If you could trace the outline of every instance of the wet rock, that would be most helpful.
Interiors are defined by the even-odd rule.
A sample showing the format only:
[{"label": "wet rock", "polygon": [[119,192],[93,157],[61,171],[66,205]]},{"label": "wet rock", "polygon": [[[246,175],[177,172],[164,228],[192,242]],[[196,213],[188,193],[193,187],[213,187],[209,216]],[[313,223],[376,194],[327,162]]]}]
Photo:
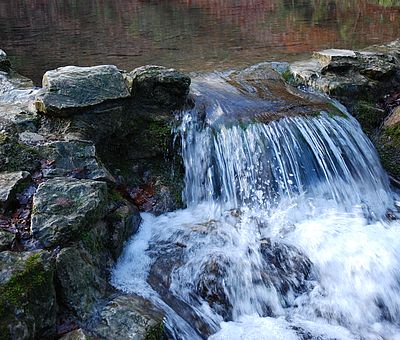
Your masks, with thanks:
[{"label": "wet rock", "polygon": [[89,180],[80,180],[68,178],[55,178],[39,185],[38,189],[33,200],[33,208],[31,222],[31,231],[34,237],[38,239],[45,247],[50,247],[62,244],[67,244],[72,241],[77,239],[82,233],[90,229],[94,223],[104,216],[107,199],[107,188],[106,183]]},{"label": "wet rock", "polygon": [[106,279],[102,275],[100,267],[91,261],[93,256],[98,256],[89,253],[84,250],[77,247],[69,247],[61,250],[57,257],[56,263],[58,298],[61,305],[80,319],[86,319],[93,311],[94,305],[104,297],[107,285]]},{"label": "wet rock", "polygon": [[85,141],[54,141],[46,144],[42,149],[42,153],[51,164],[44,169],[43,170],[43,176],[49,178],[55,177],[70,176],[80,179],[87,178],[85,179],[102,180],[113,183],[114,179],[108,171],[97,158],[95,146],[91,142]]},{"label": "wet rock", "polygon": [[8,71],[11,66],[11,64],[5,52],[6,51],[4,51],[0,49],[0,71]]},{"label": "wet rock", "polygon": [[88,340],[92,339],[92,337],[85,334],[85,333],[82,329],[79,329],[72,331],[61,337],[60,340]]},{"label": "wet rock", "polygon": [[56,304],[55,291],[53,285],[53,277],[54,265],[49,253],[43,251],[38,253],[31,252],[17,253],[5,251],[0,253],[0,333],[2,339],[25,339],[48,338],[52,336],[55,330],[56,313],[57,309]]},{"label": "wet rock", "polygon": [[19,141],[24,144],[27,145],[32,146],[41,143],[45,142],[45,137],[37,133],[28,131],[24,131],[19,134]]},{"label": "wet rock", "polygon": [[130,94],[125,82],[122,74],[115,65],[102,65],[101,66],[87,67],[67,66],[46,72],[43,78],[43,93],[37,96],[35,105],[39,112],[56,115],[67,115],[77,113],[78,109],[86,108],[111,100],[127,98]]},{"label": "wet rock", "polygon": [[161,339],[164,333],[163,315],[155,309],[153,305],[149,302],[140,297],[123,295],[115,298],[100,312],[100,322],[94,327],[93,331],[100,339],[112,339],[119,340],[132,339],[136,340],[145,339]]},{"label": "wet rock", "polygon": [[385,121],[381,130],[380,131],[375,143],[383,165],[388,172],[392,176],[398,181],[400,178],[400,107],[397,107],[389,117]]},{"label": "wet rock", "polygon": [[190,77],[176,70],[158,66],[148,65],[135,69],[127,75],[132,78],[132,94],[139,100],[143,100],[149,103],[161,106],[170,107],[175,107],[183,104],[188,94],[191,81]]},{"label": "wet rock", "polygon": [[8,231],[0,229],[0,252],[5,250],[9,250],[15,240],[15,234],[12,233]]},{"label": "wet rock", "polygon": [[0,173],[0,211],[4,210],[8,208],[15,203],[16,199],[16,194],[23,191],[29,183],[31,179],[29,173],[25,171],[21,171],[17,172],[5,173]]}]

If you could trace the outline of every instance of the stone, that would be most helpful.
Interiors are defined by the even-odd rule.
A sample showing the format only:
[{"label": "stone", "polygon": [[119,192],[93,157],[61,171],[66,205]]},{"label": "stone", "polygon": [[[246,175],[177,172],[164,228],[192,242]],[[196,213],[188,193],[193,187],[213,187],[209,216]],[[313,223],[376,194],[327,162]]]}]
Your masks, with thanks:
[{"label": "stone", "polygon": [[80,109],[91,107],[111,100],[115,100],[127,98],[130,94],[122,74],[115,65],[103,65],[99,66],[87,67],[68,66],[59,68],[46,72],[43,78],[43,92],[37,96],[35,104],[38,112],[57,115],[67,115],[77,113]]},{"label": "stone", "polygon": [[11,64],[9,60],[8,59],[7,55],[4,51],[0,49],[0,71],[8,71],[11,66]]},{"label": "stone", "polygon": [[19,141],[24,144],[27,145],[32,146],[45,142],[46,138],[43,136],[37,133],[28,131],[24,131],[19,134]]},{"label": "stone", "polygon": [[107,187],[106,183],[86,179],[82,180],[67,178],[56,178],[40,184],[34,196],[33,201],[31,224],[31,231],[34,237],[38,239],[44,247],[52,247],[61,244],[66,244],[78,239],[81,234],[89,229],[100,219],[104,216],[107,202]]},{"label": "stone", "polygon": [[62,340],[89,340],[93,338],[91,336],[87,336],[84,331],[80,328],[81,329],[74,330],[66,334],[59,339]]},{"label": "stone", "polygon": [[139,100],[164,107],[176,107],[184,103],[189,92],[191,80],[190,77],[174,69],[168,69],[164,67],[151,65],[141,67],[137,68],[127,75],[132,79],[132,95]]},{"label": "stone", "polygon": [[87,319],[93,311],[95,304],[101,300],[104,295],[107,285],[106,278],[101,276],[100,272],[100,268],[95,265],[91,260],[91,254],[88,254],[83,250],[76,247],[69,247],[61,250],[56,259],[56,271],[59,293],[58,298],[61,305],[81,320]]},{"label": "stone", "polygon": [[47,143],[42,149],[42,153],[51,164],[43,170],[43,176],[47,178],[70,176],[81,179],[82,178],[107,181],[111,183],[115,181],[113,177],[98,159],[96,155],[96,149],[92,142],[86,141],[70,140],[72,141],[58,141]]},{"label": "stone", "polygon": [[128,339],[135,340],[154,339],[154,340],[162,338],[164,331],[163,315],[155,309],[151,303],[138,296],[133,296],[123,295],[117,297],[110,301],[104,309],[100,313],[100,322],[94,327],[93,332],[99,337],[103,339],[124,340]]},{"label": "stone", "polygon": [[5,250],[9,250],[12,246],[13,243],[15,239],[15,234],[6,230],[4,230],[0,229],[0,252]]},{"label": "stone", "polygon": [[0,211],[8,209],[11,205],[15,203],[16,199],[16,194],[24,190],[29,183],[31,179],[29,173],[25,171],[17,171],[19,172],[0,173]]},{"label": "stone", "polygon": [[23,339],[52,338],[55,332],[55,327],[57,307],[53,281],[54,263],[49,252],[44,251],[38,252],[26,252],[20,253],[4,251],[0,253],[0,333],[2,339]]},{"label": "stone", "polygon": [[343,60],[344,58],[353,59],[357,58],[357,56],[355,52],[351,50],[337,49],[327,49],[325,50],[319,51],[314,53],[313,56],[314,58],[323,62],[326,63],[333,62],[331,61]]}]

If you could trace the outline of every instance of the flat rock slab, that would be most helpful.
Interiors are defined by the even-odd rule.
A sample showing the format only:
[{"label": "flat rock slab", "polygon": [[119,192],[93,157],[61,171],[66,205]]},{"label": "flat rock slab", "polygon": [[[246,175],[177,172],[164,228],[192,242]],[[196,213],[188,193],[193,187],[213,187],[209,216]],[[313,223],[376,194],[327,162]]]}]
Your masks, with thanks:
[{"label": "flat rock slab", "polygon": [[37,96],[35,104],[38,111],[42,113],[68,115],[76,113],[81,109],[97,105],[109,100],[115,100],[129,97],[130,93],[125,82],[125,78],[116,66],[112,65],[100,65],[102,66],[87,67],[67,66],[46,72],[43,78],[43,92]]},{"label": "flat rock slab", "polygon": [[150,103],[166,107],[172,107],[180,105],[186,98],[189,92],[191,81],[190,77],[185,74],[174,69],[169,69],[161,66],[147,65],[136,69],[129,73],[127,77],[131,79],[133,96]]},{"label": "flat rock slab", "polygon": [[15,202],[17,193],[22,191],[30,181],[30,174],[25,171],[17,171],[19,172],[0,173],[0,211],[7,209],[11,205]]},{"label": "flat rock slab", "polygon": [[107,339],[122,340],[128,339],[132,340],[151,339],[161,339],[163,332],[163,316],[155,310],[153,306],[147,301],[142,298],[135,296],[120,296],[111,301],[100,313],[100,323],[94,328],[94,332],[101,338]]},{"label": "flat rock slab", "polygon": [[31,231],[34,237],[38,239],[44,247],[51,247],[62,244],[66,244],[78,238],[80,234],[86,231],[98,220],[103,217],[107,200],[107,188],[106,183],[90,180],[81,180],[69,178],[55,178],[39,185],[38,189],[34,196],[31,223]]}]

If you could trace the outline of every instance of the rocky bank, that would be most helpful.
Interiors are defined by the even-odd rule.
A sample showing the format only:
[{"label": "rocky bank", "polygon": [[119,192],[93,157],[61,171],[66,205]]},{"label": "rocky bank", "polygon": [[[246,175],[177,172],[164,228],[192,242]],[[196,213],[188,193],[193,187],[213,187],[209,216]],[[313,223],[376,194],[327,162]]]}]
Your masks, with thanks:
[{"label": "rocky bank", "polygon": [[[5,53],[0,50],[0,338],[9,339],[57,338],[68,339],[159,339],[165,337],[162,313],[144,299],[116,291],[109,283],[109,270],[121,254],[124,243],[140,226],[140,210],[158,214],[183,207],[182,199],[183,173],[178,143],[174,143],[173,128],[179,124],[179,110],[197,107],[190,92],[191,78],[178,71],[158,66],[144,66],[127,73],[112,65],[85,67],[66,66],[44,74],[42,87],[38,88],[14,70]],[[376,46],[364,51],[328,50],[315,53],[310,60],[277,67],[273,65],[252,68],[233,74],[229,81],[240,89],[251,87],[265,98],[284,98],[292,101],[291,112],[310,115],[325,110],[333,114],[338,113],[318,97],[302,91],[305,86],[324,92],[346,105],[375,144],[384,165],[396,184],[400,177],[400,40],[385,46]],[[261,117],[266,121],[282,118],[287,113],[279,111]]]}]

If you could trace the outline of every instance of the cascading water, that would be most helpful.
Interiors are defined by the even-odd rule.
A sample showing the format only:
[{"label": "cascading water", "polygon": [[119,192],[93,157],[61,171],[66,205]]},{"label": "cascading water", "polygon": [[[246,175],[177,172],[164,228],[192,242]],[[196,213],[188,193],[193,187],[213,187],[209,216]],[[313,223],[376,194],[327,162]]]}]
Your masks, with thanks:
[{"label": "cascading water", "polygon": [[[172,337],[182,339],[210,338],[214,339],[398,339],[400,335],[400,224],[385,217],[388,209],[395,210],[395,198],[373,147],[352,116],[329,116],[326,112],[314,117],[288,117],[265,124],[257,121],[223,124],[220,117],[235,108],[234,99],[244,95],[221,81],[211,100],[206,107],[206,120],[218,122],[210,126],[199,113],[199,106],[184,113],[179,131],[182,141],[182,156],[185,168],[185,187],[183,195],[188,208],[156,217],[145,213],[139,232],[130,241],[113,273],[113,284],[124,291],[144,296],[165,312],[167,327]],[[238,108],[264,109],[272,103],[246,95],[246,100],[239,101]],[[201,92],[195,83],[194,93],[198,92],[196,102],[200,102]]]}]

